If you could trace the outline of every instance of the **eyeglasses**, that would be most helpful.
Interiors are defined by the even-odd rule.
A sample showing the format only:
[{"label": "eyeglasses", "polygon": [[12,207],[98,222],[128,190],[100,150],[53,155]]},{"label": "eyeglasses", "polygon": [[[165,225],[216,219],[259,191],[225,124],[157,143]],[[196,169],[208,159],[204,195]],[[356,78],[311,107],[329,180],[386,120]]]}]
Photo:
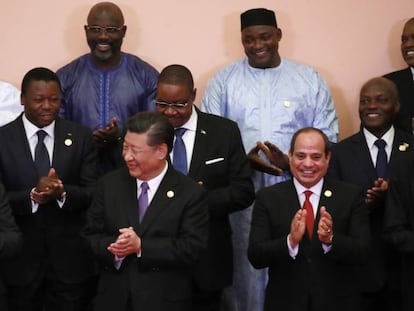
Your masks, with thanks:
[{"label": "eyeglasses", "polygon": [[113,26],[104,27],[98,26],[94,26],[96,25],[91,26],[85,25],[85,30],[93,34],[99,34],[103,31],[107,34],[111,35],[112,34],[116,34],[121,31],[124,27],[124,26],[117,27]]},{"label": "eyeglasses", "polygon": [[170,107],[174,109],[180,109],[184,108],[188,105],[188,101],[184,103],[170,103],[159,101],[155,101],[155,104],[157,108],[162,109],[166,109]]}]

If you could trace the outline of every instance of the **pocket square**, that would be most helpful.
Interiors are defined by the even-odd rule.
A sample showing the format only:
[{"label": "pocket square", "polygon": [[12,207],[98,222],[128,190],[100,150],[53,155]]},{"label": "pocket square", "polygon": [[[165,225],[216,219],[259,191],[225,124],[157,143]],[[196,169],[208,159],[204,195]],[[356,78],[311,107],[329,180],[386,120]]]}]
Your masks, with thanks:
[{"label": "pocket square", "polygon": [[205,161],[205,164],[208,165],[223,161],[225,159],[221,157],[222,158],[217,158]]}]

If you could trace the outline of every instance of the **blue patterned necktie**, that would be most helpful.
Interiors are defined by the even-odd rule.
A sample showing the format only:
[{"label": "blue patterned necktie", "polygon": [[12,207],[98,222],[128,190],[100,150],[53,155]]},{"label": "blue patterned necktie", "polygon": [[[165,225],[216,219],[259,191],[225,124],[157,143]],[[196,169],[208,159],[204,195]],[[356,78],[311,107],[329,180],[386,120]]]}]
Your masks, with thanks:
[{"label": "blue patterned necktie", "polygon": [[44,143],[44,139],[47,135],[47,133],[43,130],[39,130],[38,132],[37,130],[38,141],[35,150],[34,162],[39,175],[40,176],[47,176],[50,168],[50,160],[48,152],[46,147]]},{"label": "blue patterned necktie", "polygon": [[387,165],[388,167],[387,159],[387,155],[385,150],[386,142],[382,139],[377,139],[374,144],[378,147],[378,152],[376,162],[376,167],[377,177],[380,178],[386,178],[387,176]]},{"label": "blue patterned necktie", "polygon": [[187,167],[187,159],[186,150],[184,142],[182,138],[183,135],[187,129],[183,128],[178,128],[176,129],[175,130],[175,135],[176,137],[173,150],[173,165],[175,169],[186,175],[188,170]]},{"label": "blue patterned necktie", "polygon": [[139,221],[141,222],[145,214],[148,207],[148,191],[149,187],[147,182],[142,182],[141,186],[141,191],[140,195],[138,199],[139,215]]}]

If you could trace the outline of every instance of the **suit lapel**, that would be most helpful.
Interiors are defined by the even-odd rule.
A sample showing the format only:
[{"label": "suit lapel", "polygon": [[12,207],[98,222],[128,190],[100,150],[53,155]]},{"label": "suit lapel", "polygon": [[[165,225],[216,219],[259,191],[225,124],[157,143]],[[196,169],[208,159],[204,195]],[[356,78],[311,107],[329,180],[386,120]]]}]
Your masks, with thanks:
[{"label": "suit lapel", "polygon": [[[27,170],[31,170],[24,173],[28,175],[28,180],[38,180],[37,171],[34,163],[33,158],[30,147],[24,127],[22,117],[22,113],[19,118],[12,122],[15,129],[11,129],[10,133],[11,135],[10,139],[13,145],[13,149],[19,152],[19,158],[23,158],[19,165],[23,165]],[[29,176],[30,172],[33,173]]]},{"label": "suit lapel", "polygon": [[376,171],[372,160],[370,155],[370,151],[367,144],[365,137],[361,131],[351,140],[352,146],[350,152],[352,156],[351,161],[356,162],[354,163],[359,163],[358,167],[359,167],[358,172],[354,172],[361,176],[368,176],[368,180],[376,180]]},{"label": "suit lapel", "polygon": [[406,134],[402,132],[397,129],[395,129],[395,133],[393,145],[390,157],[389,164],[389,168],[391,167],[398,158],[400,153],[403,152],[407,152],[407,151],[412,149],[412,146],[410,146],[410,137],[406,137],[410,134]]},{"label": "suit lapel", "polygon": [[174,173],[173,168],[169,167],[156,192],[151,202],[150,203],[139,227],[139,235],[145,234],[145,232],[159,215],[159,214],[168,209],[171,201],[174,198],[175,190],[177,186],[177,180]]},{"label": "suit lapel", "polygon": [[73,133],[69,130],[67,128],[63,122],[61,122],[61,119],[57,118],[55,123],[54,136],[54,148],[53,152],[52,165],[56,170],[58,172],[62,172],[68,167],[67,163],[71,161],[70,160],[73,148],[77,148],[76,145],[76,138]]},{"label": "suit lapel", "polygon": [[124,192],[123,196],[125,200],[125,204],[124,207],[126,211],[128,219],[128,223],[135,229],[133,230],[139,231],[140,226],[139,219],[138,207],[137,190],[137,184],[136,179],[130,176],[128,171],[126,168],[123,173],[128,175],[126,178],[127,181],[124,188]]},{"label": "suit lapel", "polygon": [[202,112],[201,112],[196,108],[197,114],[198,112],[198,117],[196,133],[195,137],[194,148],[190,165],[188,176],[193,177],[198,176],[204,160],[206,152],[209,145],[208,140],[209,140],[208,133],[208,126],[205,121],[205,119]]}]

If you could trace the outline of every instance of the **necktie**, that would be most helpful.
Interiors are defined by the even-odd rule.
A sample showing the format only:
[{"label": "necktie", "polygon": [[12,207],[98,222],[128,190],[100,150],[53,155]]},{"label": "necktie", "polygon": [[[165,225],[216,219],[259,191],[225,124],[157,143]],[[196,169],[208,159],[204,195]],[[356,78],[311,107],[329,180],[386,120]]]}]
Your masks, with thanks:
[{"label": "necktie", "polygon": [[141,191],[140,195],[138,199],[139,213],[139,221],[141,222],[146,212],[148,205],[148,191],[149,187],[147,182],[143,182],[140,187],[141,187]]},{"label": "necktie", "polygon": [[314,214],[312,205],[309,199],[312,194],[312,191],[308,190],[307,190],[303,193],[305,193],[305,200],[303,206],[303,210],[304,208],[307,212],[306,219],[306,227],[309,238],[312,239],[313,230],[314,224]]},{"label": "necktie", "polygon": [[173,165],[175,169],[181,172],[186,175],[187,173],[187,158],[185,145],[182,136],[185,132],[188,129],[182,128],[178,128],[176,129],[175,130],[175,135],[176,137],[174,145],[173,156]]},{"label": "necktie", "polygon": [[382,139],[377,139],[374,144],[378,147],[378,152],[376,162],[376,167],[377,177],[386,178],[387,176],[387,165],[388,167],[387,160],[387,155],[385,150],[386,142]]},{"label": "necktie", "polygon": [[35,151],[35,155],[34,160],[39,176],[47,176],[50,168],[50,160],[48,152],[44,143],[44,139],[47,134],[44,130],[39,130],[37,133],[38,139],[37,146],[36,144]]}]

